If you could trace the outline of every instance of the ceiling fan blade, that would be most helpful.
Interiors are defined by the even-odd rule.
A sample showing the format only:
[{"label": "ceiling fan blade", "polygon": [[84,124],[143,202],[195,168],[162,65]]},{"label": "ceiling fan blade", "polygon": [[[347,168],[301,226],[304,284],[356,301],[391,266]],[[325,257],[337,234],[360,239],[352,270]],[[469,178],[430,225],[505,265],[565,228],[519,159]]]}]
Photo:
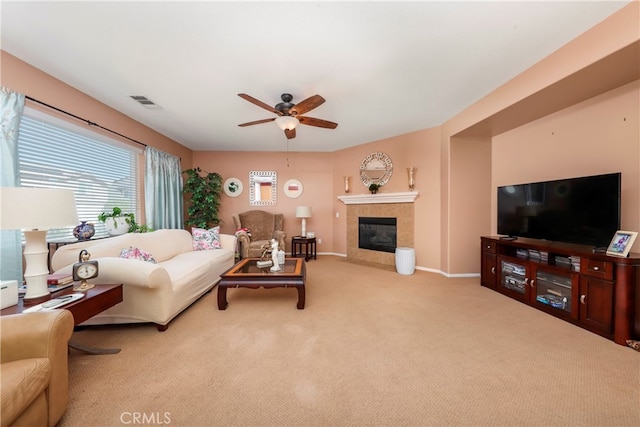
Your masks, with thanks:
[{"label": "ceiling fan blade", "polygon": [[264,119],[240,124],[237,126],[244,127],[259,124],[264,123],[271,122],[275,120],[275,118],[272,118],[268,119]]},{"label": "ceiling fan blade", "polygon": [[318,95],[314,95],[294,105],[290,110],[290,115],[301,115],[319,106],[325,102],[325,100],[322,96]]},{"label": "ceiling fan blade", "polygon": [[296,116],[296,117],[300,122],[301,124],[331,129],[334,129],[339,125],[336,123],[320,119],[309,117]]},{"label": "ceiling fan blade", "polygon": [[248,95],[246,94],[240,93],[242,94],[238,94],[238,96],[244,99],[253,104],[265,109],[278,115],[281,116],[283,113],[277,110],[273,107]]},{"label": "ceiling fan blade", "polygon": [[292,139],[296,137],[296,132],[295,128],[291,129],[285,129],[284,132],[287,139]]}]

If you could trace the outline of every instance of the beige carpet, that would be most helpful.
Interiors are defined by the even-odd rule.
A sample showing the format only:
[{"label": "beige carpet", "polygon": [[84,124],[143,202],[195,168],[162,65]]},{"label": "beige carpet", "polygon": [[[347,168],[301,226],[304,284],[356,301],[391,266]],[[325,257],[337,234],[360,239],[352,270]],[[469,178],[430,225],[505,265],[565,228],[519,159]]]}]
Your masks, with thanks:
[{"label": "beige carpet", "polygon": [[307,263],[307,304],[305,310],[296,310],[297,292],[292,289],[234,289],[228,291],[229,307],[225,312],[217,309],[215,291],[206,295],[173,321],[166,332],[160,333],[151,325],[95,327],[76,332],[74,339],[88,345],[122,348],[118,355],[93,356],[72,351],[70,358],[70,404],[60,426],[174,425],[186,426],[640,426],[640,353],[612,342],[479,286],[479,278],[447,279],[439,275],[418,271],[412,277],[353,263],[337,257],[323,256]]}]

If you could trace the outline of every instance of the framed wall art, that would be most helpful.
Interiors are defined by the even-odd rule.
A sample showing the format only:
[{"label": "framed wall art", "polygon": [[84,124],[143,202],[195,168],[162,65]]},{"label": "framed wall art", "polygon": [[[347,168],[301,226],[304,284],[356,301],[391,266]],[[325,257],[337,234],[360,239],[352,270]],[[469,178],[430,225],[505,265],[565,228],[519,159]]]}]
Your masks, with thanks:
[{"label": "framed wall art", "polygon": [[249,204],[252,206],[271,206],[276,205],[277,189],[277,171],[250,171],[249,176]]},{"label": "framed wall art", "polygon": [[300,181],[294,179],[290,179],[285,182],[284,187],[284,192],[287,197],[292,198],[297,198],[301,195],[303,191],[303,187]]},{"label": "framed wall art", "polygon": [[627,257],[636,238],[638,233],[631,231],[626,231],[619,230],[615,234],[606,252],[607,255],[618,256],[623,257]]},{"label": "framed wall art", "polygon": [[231,197],[238,197],[243,191],[243,183],[237,178],[233,177],[227,179],[224,184],[223,187],[225,194]]}]

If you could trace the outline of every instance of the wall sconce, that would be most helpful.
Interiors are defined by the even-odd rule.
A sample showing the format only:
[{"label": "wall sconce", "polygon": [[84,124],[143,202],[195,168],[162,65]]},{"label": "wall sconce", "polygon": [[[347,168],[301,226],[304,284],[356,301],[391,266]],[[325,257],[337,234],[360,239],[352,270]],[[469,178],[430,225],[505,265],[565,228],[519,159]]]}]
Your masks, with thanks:
[{"label": "wall sconce", "polygon": [[407,168],[408,178],[408,185],[410,190],[413,190],[415,185],[414,176],[416,168],[414,167],[409,167]]},{"label": "wall sconce", "polygon": [[350,176],[344,176],[344,189],[345,193],[349,193],[350,191]]}]

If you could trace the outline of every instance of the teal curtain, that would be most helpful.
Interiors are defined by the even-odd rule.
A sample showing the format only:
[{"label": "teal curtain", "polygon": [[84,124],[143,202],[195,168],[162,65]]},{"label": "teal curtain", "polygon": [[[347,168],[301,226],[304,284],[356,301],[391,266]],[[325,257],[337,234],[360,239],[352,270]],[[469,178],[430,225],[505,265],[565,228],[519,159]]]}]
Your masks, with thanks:
[{"label": "teal curtain", "polygon": [[[4,87],[0,87],[0,185],[4,187],[14,187],[20,185],[18,158],[18,142],[19,126],[25,103],[25,95],[13,91]],[[21,232],[17,230],[0,230],[0,280],[17,280],[20,286],[22,283],[22,255]]]},{"label": "teal curtain", "polygon": [[184,227],[183,204],[183,197],[182,193],[183,183],[179,158],[148,146],[145,149],[145,214],[146,224],[154,229],[162,229],[169,228],[180,229]]}]

